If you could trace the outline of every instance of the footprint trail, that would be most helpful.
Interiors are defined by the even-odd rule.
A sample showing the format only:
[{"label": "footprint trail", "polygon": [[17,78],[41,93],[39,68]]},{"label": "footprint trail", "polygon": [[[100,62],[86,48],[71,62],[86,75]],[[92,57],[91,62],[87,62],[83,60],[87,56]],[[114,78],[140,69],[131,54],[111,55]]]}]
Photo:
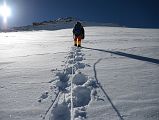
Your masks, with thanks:
[{"label": "footprint trail", "polygon": [[[53,71],[55,75],[55,79],[50,82],[52,84],[50,88],[53,88],[53,93],[50,94],[60,94],[56,100],[51,100],[55,102],[53,103],[52,103],[50,108],[47,110],[50,111],[49,116],[49,120],[72,120],[70,119],[77,120],[83,120],[87,118],[87,107],[92,100],[98,100],[98,94],[96,89],[99,88],[98,84],[94,78],[90,77],[82,72],[82,69],[86,69],[84,68],[91,66],[84,63],[85,57],[84,59],[85,54],[83,54],[81,50],[83,48],[76,47],[72,47],[71,50],[66,57],[67,59],[65,63],[65,66],[63,70],[57,70]],[[71,112],[71,108],[72,106],[73,110]],[[42,101],[40,96],[40,102]],[[44,115],[42,119],[45,119]],[[74,118],[71,118],[71,114],[72,116]],[[72,85],[71,87],[71,83],[72,81]],[[47,96],[48,98],[48,94],[47,92]],[[72,92],[72,96],[71,98],[71,94]],[[71,101],[73,102],[71,105]],[[46,95],[44,98],[45,99]],[[45,115],[46,116],[47,112]]]}]

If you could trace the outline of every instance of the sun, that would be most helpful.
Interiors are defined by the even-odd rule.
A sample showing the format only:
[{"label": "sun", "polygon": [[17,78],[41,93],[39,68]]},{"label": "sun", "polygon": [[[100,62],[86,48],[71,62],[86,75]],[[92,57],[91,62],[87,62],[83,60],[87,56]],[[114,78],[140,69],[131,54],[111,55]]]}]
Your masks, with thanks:
[{"label": "sun", "polygon": [[10,10],[9,5],[8,7],[6,3],[4,3],[3,6],[0,7],[0,14],[3,18],[3,20],[6,24],[7,20],[7,19],[11,14],[11,8]]}]

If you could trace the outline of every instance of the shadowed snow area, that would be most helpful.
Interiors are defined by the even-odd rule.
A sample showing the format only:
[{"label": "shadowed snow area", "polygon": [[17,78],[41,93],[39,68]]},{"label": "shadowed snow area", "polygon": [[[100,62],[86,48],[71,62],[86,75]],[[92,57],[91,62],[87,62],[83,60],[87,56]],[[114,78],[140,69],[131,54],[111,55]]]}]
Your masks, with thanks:
[{"label": "shadowed snow area", "polygon": [[0,33],[0,114],[0,120],[39,120],[43,119],[48,120],[70,120],[71,116],[71,83],[72,81],[73,118],[76,120],[118,120],[122,119],[127,120],[159,120],[159,79],[159,30],[157,29],[139,29],[133,28],[111,27],[98,26],[94,27],[85,27],[86,37],[82,42],[82,48],[73,47],[72,29],[67,29],[52,31],[36,31],[20,32]]}]

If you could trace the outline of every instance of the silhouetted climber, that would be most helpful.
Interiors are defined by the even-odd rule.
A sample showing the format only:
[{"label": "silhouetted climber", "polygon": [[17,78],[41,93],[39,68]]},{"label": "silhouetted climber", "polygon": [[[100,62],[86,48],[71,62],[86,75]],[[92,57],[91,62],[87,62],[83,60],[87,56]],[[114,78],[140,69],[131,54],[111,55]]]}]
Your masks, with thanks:
[{"label": "silhouetted climber", "polygon": [[80,22],[77,22],[74,27],[73,30],[74,46],[82,47],[81,46],[81,40],[84,39],[85,35],[84,29]]}]

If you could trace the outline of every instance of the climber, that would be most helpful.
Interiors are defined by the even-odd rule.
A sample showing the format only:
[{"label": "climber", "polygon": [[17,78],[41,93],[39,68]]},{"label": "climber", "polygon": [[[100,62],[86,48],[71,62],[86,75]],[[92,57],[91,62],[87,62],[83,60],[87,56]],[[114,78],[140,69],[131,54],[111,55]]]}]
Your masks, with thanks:
[{"label": "climber", "polygon": [[83,27],[80,22],[77,22],[74,27],[73,30],[74,46],[81,47],[81,40],[84,39],[85,35],[85,32]]}]

